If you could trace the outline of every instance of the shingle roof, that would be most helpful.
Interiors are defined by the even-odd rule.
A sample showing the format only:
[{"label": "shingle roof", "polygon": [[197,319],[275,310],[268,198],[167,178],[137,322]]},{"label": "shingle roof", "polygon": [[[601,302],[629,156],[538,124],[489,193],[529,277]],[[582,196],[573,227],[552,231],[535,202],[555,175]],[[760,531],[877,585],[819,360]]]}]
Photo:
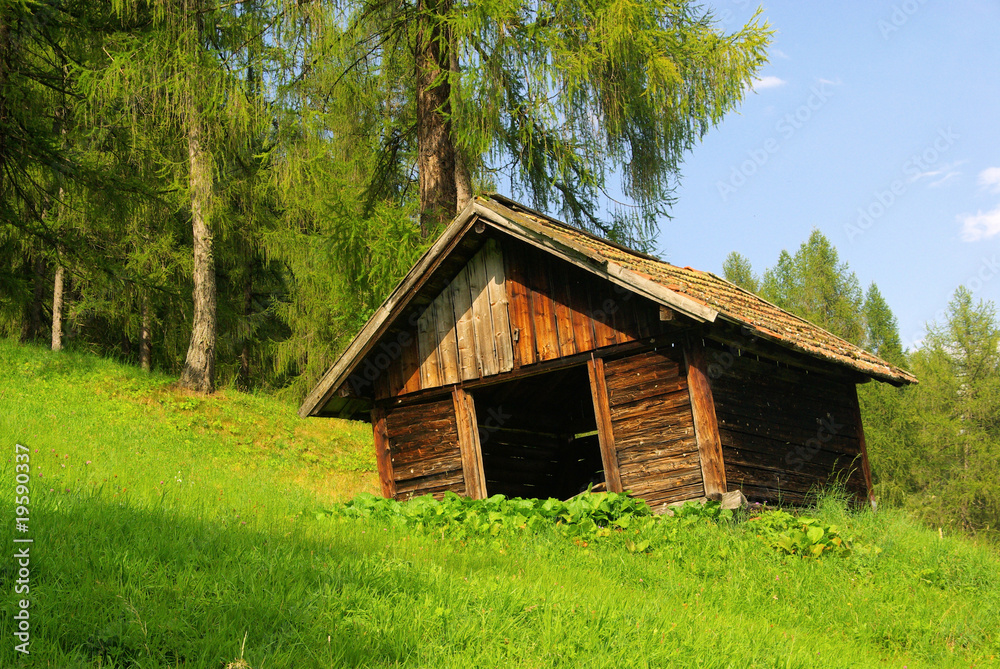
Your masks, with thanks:
[{"label": "shingle roof", "polygon": [[596,261],[614,263],[667,289],[716,311],[724,319],[750,328],[756,335],[800,352],[849,367],[866,375],[898,385],[917,382],[912,374],[891,364],[869,352],[805,320],[714,274],[685,267],[680,267],[618,245],[533,211],[501,196],[492,196],[491,209],[503,214],[504,209],[527,218],[549,237],[586,253]]},{"label": "shingle roof", "polygon": [[917,382],[913,375],[713,274],[671,264],[613,243],[555,220],[501,196],[478,197],[461,212],[397,286],[305,399],[298,413],[303,417],[320,413],[344,382],[413,296],[415,290],[432,273],[436,263],[467,230],[472,221],[481,220],[563,258],[579,264],[595,274],[678,311],[696,322],[713,323],[719,319],[748,328],[756,336],[793,350],[846,367],[867,376],[898,385]]}]

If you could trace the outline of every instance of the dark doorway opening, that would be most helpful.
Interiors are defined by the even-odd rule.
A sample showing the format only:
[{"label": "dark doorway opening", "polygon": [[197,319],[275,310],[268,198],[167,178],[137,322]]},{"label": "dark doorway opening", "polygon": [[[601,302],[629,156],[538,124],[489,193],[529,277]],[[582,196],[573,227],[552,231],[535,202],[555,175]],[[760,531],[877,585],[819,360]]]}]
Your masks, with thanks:
[{"label": "dark doorway opening", "polygon": [[559,498],[566,499],[587,489],[589,484],[601,484],[605,482],[588,375],[585,367],[575,367],[518,379],[472,391],[475,404],[487,494],[503,494],[509,497]]}]

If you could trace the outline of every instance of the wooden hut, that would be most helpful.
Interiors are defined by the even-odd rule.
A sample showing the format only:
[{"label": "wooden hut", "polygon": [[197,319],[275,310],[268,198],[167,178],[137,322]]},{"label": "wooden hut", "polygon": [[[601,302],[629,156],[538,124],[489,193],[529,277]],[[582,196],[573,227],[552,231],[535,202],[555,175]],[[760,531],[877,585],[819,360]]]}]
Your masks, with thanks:
[{"label": "wooden hut", "polygon": [[400,499],[449,491],[479,499],[491,495],[567,498],[595,482],[645,498],[657,511],[672,502],[740,489],[751,500],[802,502],[808,493],[835,478],[861,500],[870,494],[871,480],[855,385],[873,379],[899,385],[914,382],[914,376],[710,273],[674,266],[568,226],[499,196],[475,199],[448,227],[363,328],[301,406],[300,416],[337,416],[371,421],[383,495]]}]

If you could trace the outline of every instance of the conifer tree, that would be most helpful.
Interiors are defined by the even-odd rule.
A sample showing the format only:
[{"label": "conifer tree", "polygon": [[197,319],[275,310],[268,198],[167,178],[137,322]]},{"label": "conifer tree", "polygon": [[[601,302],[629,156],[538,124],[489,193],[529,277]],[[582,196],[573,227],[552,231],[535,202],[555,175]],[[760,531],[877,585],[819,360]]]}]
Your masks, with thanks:
[{"label": "conifer tree", "polygon": [[[741,100],[764,60],[770,32],[758,17],[731,35],[716,27],[712,15],[692,2],[643,2],[556,0],[525,4],[518,2],[458,4],[445,0],[392,1],[366,0],[352,7],[351,28],[345,38],[353,52],[347,63],[373,79],[372,87],[392,95],[382,135],[383,162],[405,161],[418,166],[420,223],[424,234],[456,214],[459,191],[468,191],[467,171],[482,185],[507,176],[515,195],[524,193],[537,208],[558,210],[571,222],[640,243],[653,233],[655,215],[670,203],[684,153]],[[595,213],[598,199],[612,190],[609,178],[622,174],[621,190],[639,212],[603,222]],[[382,188],[391,183],[375,179],[369,193],[375,200],[391,195]]]}]

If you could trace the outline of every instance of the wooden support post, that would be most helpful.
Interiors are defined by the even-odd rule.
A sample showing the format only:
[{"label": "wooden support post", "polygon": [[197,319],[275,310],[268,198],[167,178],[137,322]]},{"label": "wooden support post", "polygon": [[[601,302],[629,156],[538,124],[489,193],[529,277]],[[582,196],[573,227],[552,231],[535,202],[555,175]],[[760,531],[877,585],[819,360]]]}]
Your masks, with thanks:
[{"label": "wooden support post", "polygon": [[389,437],[387,432],[384,406],[375,406],[371,412],[377,463],[382,493],[384,497],[391,499],[395,497],[396,489],[391,456]]},{"label": "wooden support post", "polygon": [[688,338],[684,348],[687,371],[687,381],[697,444],[699,451],[704,486],[706,495],[727,493],[727,484],[720,438],[712,393],[707,372],[704,345],[700,337],[694,336]]},{"label": "wooden support post", "polygon": [[605,376],[604,363],[603,358],[595,358],[592,354],[588,364],[588,371],[597,426],[602,460],[608,490],[612,492],[623,492],[611,421],[610,408]]},{"label": "wooden support post", "polygon": [[857,392],[857,387],[855,384],[853,395],[854,420],[855,420],[862,461],[862,470],[865,480],[868,501],[874,511],[877,505],[873,492],[873,484],[870,464],[867,453],[865,437],[859,400]]},{"label": "wooden support post", "polygon": [[473,499],[484,499],[487,493],[480,441],[474,401],[473,397],[465,390],[457,386],[452,390],[454,409],[457,422],[458,439],[461,454],[462,466],[467,496]]}]

